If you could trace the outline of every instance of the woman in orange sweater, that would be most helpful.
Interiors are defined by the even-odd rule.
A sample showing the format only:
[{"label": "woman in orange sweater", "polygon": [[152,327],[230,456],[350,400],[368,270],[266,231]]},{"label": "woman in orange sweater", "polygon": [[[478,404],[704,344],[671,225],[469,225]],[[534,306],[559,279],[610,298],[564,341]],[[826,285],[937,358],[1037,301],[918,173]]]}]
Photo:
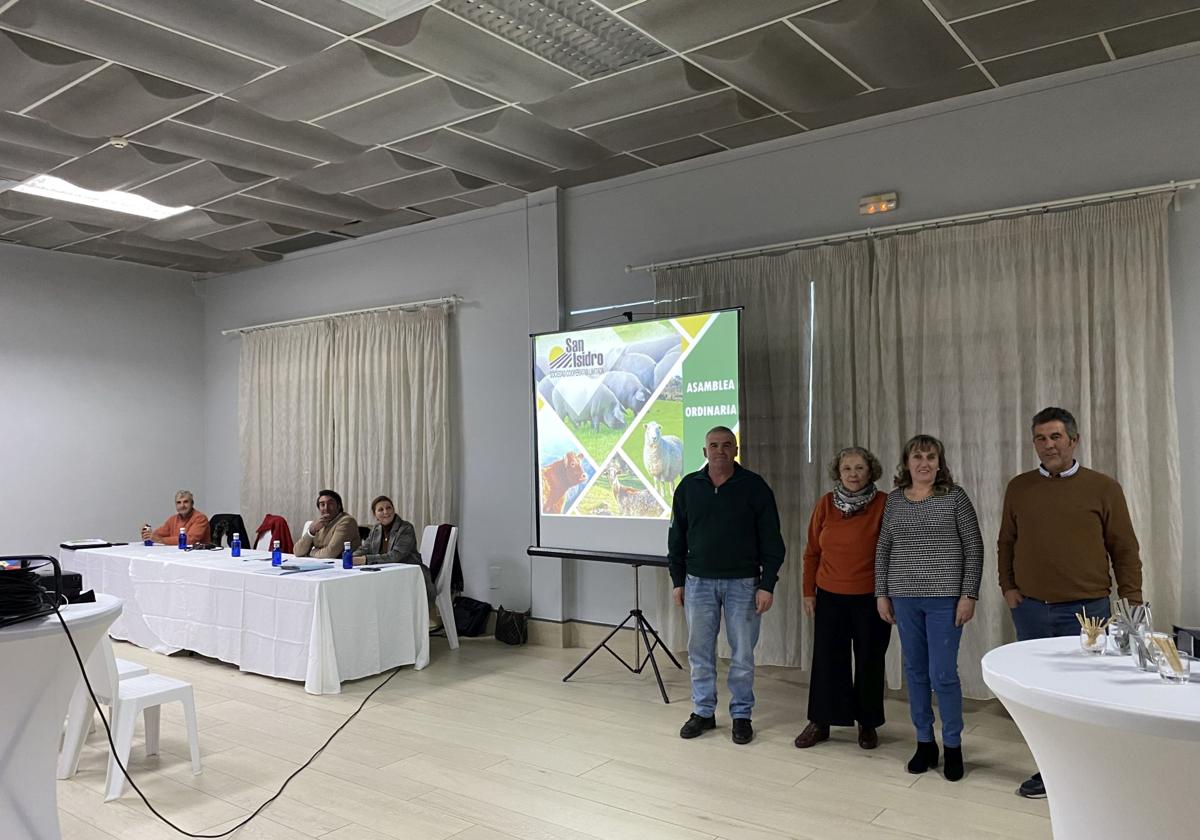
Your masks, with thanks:
[{"label": "woman in orange sweater", "polygon": [[830,726],[851,726],[858,722],[858,743],[862,749],[874,749],[878,744],[877,728],[884,723],[884,660],[892,628],[878,616],[874,594],[875,551],[887,495],[878,492],[874,483],[882,474],[881,464],[871,452],[858,446],[841,449],[829,467],[836,488],[819,499],[811,518],[803,561],[804,612],[814,619],[814,645],[808,707],[808,726],[794,739],[796,748],[806,749],[830,738]]}]

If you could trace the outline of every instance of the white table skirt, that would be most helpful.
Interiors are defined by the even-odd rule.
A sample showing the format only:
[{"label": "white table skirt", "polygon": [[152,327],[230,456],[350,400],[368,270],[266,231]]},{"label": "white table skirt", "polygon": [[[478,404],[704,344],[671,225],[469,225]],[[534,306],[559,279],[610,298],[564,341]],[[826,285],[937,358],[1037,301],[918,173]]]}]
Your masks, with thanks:
[{"label": "white table skirt", "polygon": [[[1095,840],[1100,837],[1143,837],[1180,838],[1197,836],[1195,799],[1196,768],[1200,767],[1200,682],[1178,685],[1166,684],[1157,674],[1136,670],[1131,656],[1116,657],[1083,655],[1076,636],[1013,643],[988,652],[982,659],[983,679],[1008,709],[1030,747],[1046,785],[1055,840]],[[1193,671],[1193,680],[1200,680],[1200,672]]]},{"label": "white table skirt", "polygon": [[60,550],[62,568],[82,573],[85,587],[122,598],[125,610],[109,631],[112,636],[164,654],[186,649],[235,664],[244,671],[303,682],[309,694],[339,694],[341,682],[377,674],[396,666],[410,664],[423,669],[429,660],[428,607],[421,568],[408,565],[386,565],[378,573],[337,568],[285,575],[267,574],[269,553],[244,549],[241,559],[231,557],[230,550],[182,552],[175,547],[132,545],[101,549]]},{"label": "white table skirt", "polygon": [[[63,721],[72,691],[80,679],[79,664],[57,617],[53,615],[0,629],[0,673],[4,680],[0,718],[0,839],[33,838],[40,840],[56,840],[60,837],[55,766]],[[96,603],[67,605],[60,610],[82,659],[87,660],[122,607],[118,599],[99,595]]]}]

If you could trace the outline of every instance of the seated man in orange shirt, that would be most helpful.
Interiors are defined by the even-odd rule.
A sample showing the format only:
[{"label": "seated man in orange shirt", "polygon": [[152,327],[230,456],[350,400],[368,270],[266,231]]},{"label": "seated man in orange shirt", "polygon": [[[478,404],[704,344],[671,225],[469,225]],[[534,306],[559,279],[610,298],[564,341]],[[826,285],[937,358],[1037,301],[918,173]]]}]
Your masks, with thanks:
[{"label": "seated man in orange shirt", "polygon": [[176,514],[165,521],[159,528],[151,530],[149,524],[143,524],[141,531],[142,539],[169,545],[177,545],[179,529],[185,529],[188,545],[211,542],[209,517],[194,508],[194,496],[190,490],[179,490],[175,496]]}]

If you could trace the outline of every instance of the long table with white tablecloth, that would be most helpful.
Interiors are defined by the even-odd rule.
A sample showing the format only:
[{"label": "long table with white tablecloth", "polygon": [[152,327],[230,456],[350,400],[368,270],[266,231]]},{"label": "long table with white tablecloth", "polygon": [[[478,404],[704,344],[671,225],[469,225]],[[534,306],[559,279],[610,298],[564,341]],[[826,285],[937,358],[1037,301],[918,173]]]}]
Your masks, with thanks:
[{"label": "long table with white tablecloth", "polygon": [[[60,551],[62,568],[82,573],[84,587],[123,599],[125,609],[109,630],[111,636],[165,654],[185,649],[238,665],[244,671],[304,682],[306,691],[316,694],[340,693],[340,682],[377,674],[396,666],[411,664],[423,669],[429,660],[428,603],[420,567],[390,563],[378,571],[342,570],[339,563],[313,571],[288,571],[271,567],[267,552],[243,550],[241,558],[233,558],[230,551],[184,551],[168,546],[135,545]],[[285,563],[297,561],[285,554]]]}]

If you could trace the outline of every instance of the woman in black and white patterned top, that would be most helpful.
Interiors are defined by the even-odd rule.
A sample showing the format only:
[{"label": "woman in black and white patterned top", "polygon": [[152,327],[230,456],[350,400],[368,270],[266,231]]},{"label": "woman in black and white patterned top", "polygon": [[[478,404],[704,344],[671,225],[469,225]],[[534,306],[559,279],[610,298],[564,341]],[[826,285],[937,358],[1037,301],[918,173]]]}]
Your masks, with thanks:
[{"label": "woman in black and white patterned top", "polygon": [[927,435],[916,435],[905,444],[892,491],[888,496],[876,552],[875,591],[880,618],[898,626],[909,696],[910,712],[917,736],[917,749],[906,769],[916,774],[938,765],[939,751],[935,740],[931,691],[937,694],[945,753],[944,776],[952,782],[963,778],[961,734],[963,728],[961,687],[956,666],[962,627],[973,618],[982,572],[983,546],[975,511],[965,491],[953,481],[941,441]]}]

